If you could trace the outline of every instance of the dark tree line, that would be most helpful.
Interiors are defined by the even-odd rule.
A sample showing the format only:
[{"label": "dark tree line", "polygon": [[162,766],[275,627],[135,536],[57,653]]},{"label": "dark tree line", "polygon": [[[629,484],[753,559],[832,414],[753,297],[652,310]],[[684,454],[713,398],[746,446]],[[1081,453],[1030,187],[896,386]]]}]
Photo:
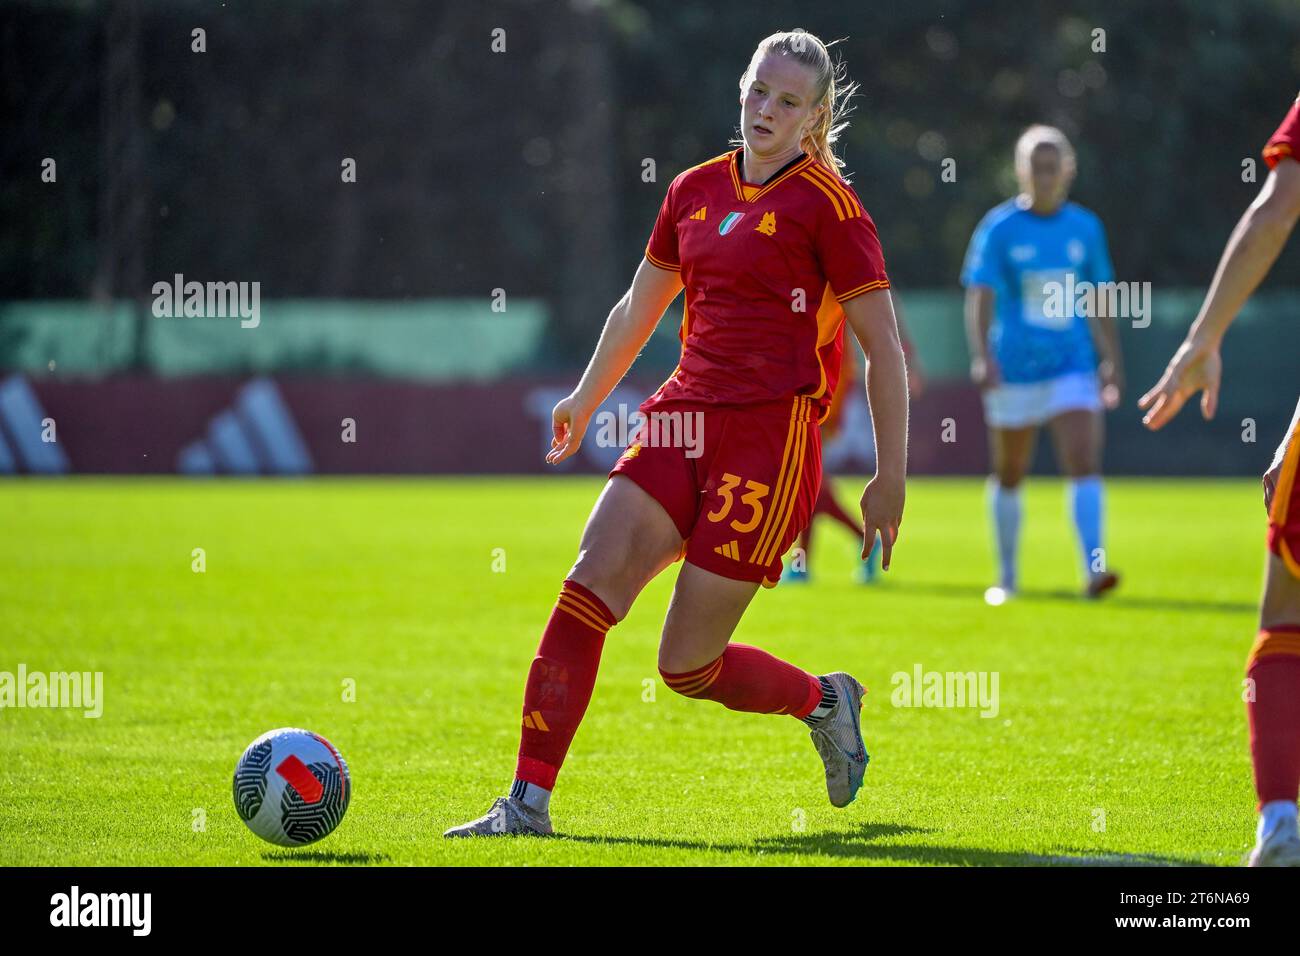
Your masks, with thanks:
[{"label": "dark tree line", "polygon": [[[1300,88],[1300,5],[1284,0],[1041,3],[823,0],[789,23],[786,4],[733,0],[702,2],[348,2],[344,0],[211,2],[81,1],[0,4],[0,62],[5,130],[0,150],[0,298],[139,297],[152,281],[180,272],[195,278],[261,280],[265,296],[402,297],[514,295],[546,297],[554,306],[557,356],[584,342],[630,279],[667,183],[677,171],[725,150],[737,124],[737,80],[756,41],[774,29],[801,26],[832,40],[862,88],[843,149],[852,179],[882,230],[892,275],[904,287],[952,287],[970,231],[985,210],[1011,192],[1010,148],[1022,126],[1038,120],[1060,124],[1077,142],[1081,171],[1075,196],[1103,216],[1122,277],[1169,285],[1202,285],[1234,218],[1259,188],[1242,175]],[[1300,259],[1292,248],[1272,280],[1287,285]],[[45,157],[57,160],[57,183],[40,180]],[[342,182],[343,159],[356,160],[357,182]],[[193,51],[195,28],[203,29],[206,52]],[[644,182],[646,159],[655,161],[656,179]],[[957,177],[944,182],[944,159]]]}]

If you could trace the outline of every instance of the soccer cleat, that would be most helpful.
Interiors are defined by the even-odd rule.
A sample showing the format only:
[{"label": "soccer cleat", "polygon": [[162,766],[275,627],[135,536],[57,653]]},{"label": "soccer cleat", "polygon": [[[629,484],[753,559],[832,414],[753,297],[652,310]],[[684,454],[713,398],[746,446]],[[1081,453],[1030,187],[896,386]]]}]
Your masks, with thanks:
[{"label": "soccer cleat", "polygon": [[857,572],[857,581],[862,584],[872,584],[877,580],[881,550],[881,546],[878,539],[865,560],[861,560]]},{"label": "soccer cleat", "polygon": [[530,835],[547,836],[553,833],[549,815],[535,811],[521,801],[511,797],[498,797],[487,814],[475,820],[447,830],[443,837],[468,837],[514,835]]},{"label": "soccer cleat", "polygon": [[1084,595],[1090,599],[1096,599],[1117,586],[1119,582],[1119,576],[1114,572],[1107,571],[1096,573],[1091,576]]},{"label": "soccer cleat", "polygon": [[829,714],[812,728],[810,735],[813,743],[824,763],[827,789],[830,802],[837,807],[845,807],[854,800],[862,784],[869,757],[865,749],[860,727],[863,687],[856,679],[843,671],[825,675],[838,695],[838,701]]},{"label": "soccer cleat", "polygon": [[809,572],[805,569],[797,569],[792,565],[784,569],[781,578],[781,582],[796,583],[809,583]]},{"label": "soccer cleat", "polygon": [[1247,865],[1251,867],[1300,867],[1300,832],[1297,832],[1297,820],[1293,817],[1282,821],[1266,836],[1260,838],[1250,854]]}]

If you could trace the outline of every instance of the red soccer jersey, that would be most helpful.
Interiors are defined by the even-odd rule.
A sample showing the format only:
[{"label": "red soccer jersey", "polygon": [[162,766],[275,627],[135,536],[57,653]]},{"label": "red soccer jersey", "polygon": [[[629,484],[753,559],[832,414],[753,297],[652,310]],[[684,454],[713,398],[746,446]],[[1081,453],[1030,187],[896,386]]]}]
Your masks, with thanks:
[{"label": "red soccer jersey", "polygon": [[794,160],[760,186],[743,182],[740,147],[679,174],[668,188],[644,256],[659,268],[680,271],[686,294],[681,328],[682,354],[676,371],[641,408],[647,410],[669,403],[740,406],[761,405],[807,394],[824,416],[838,380],[843,343],[843,300],[889,286],[876,228],[851,187],[835,173],[806,154]]},{"label": "red soccer jersey", "polygon": [[1295,102],[1280,125],[1268,142],[1263,152],[1263,156],[1270,169],[1274,168],[1282,157],[1289,157],[1300,162],[1300,96]]}]

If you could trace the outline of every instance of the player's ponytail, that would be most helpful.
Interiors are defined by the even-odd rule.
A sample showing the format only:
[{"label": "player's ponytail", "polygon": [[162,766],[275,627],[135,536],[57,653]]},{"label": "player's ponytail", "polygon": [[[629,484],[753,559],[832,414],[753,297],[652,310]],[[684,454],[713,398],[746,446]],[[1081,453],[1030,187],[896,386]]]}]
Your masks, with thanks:
[{"label": "player's ponytail", "polygon": [[843,63],[833,61],[826,44],[818,37],[797,27],[794,31],[774,33],[760,41],[740,82],[742,94],[747,90],[750,80],[760,61],[768,52],[789,56],[811,69],[815,73],[814,102],[824,107],[816,123],[801,141],[801,148],[831,170],[838,171],[845,164],[834,152],[833,147],[848,124],[845,117],[849,111],[847,100],[858,90],[858,84],[848,82]]}]

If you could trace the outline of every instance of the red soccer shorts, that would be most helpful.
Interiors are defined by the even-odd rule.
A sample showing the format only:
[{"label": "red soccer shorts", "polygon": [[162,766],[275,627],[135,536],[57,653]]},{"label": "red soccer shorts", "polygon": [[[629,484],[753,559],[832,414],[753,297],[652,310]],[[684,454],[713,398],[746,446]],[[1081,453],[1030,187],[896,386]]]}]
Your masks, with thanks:
[{"label": "red soccer shorts", "polygon": [[1281,558],[1294,577],[1300,578],[1300,478],[1297,474],[1300,469],[1300,407],[1281,451],[1281,466],[1277,476],[1269,517],[1268,543],[1270,550]]},{"label": "red soccer shorts", "polygon": [[686,543],[683,556],[691,563],[724,577],[776,586],[782,571],[782,557],[809,520],[821,480],[821,454],[817,404],[804,395],[789,400],[747,408],[711,408],[703,406],[657,407],[646,412],[647,418],[609,475],[624,475],[650,494],[669,514]]}]

